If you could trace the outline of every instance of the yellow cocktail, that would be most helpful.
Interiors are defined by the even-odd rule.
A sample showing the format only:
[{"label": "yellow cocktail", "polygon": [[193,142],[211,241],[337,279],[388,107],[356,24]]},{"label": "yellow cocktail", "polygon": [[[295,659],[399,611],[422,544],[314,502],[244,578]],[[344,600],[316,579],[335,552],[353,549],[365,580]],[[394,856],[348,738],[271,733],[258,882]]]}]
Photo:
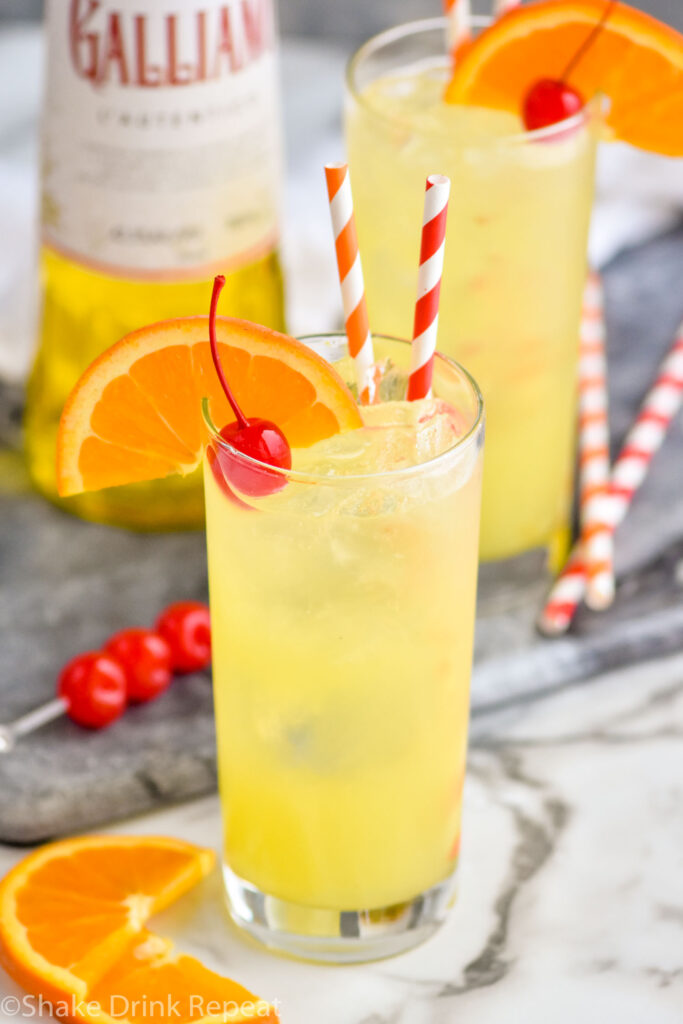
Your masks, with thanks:
[{"label": "yellow cocktail", "polygon": [[[385,955],[413,944],[440,921],[451,895],[458,850],[466,746],[476,582],[483,430],[481,401],[475,385],[458,366],[439,356],[435,369],[435,401],[403,402],[410,346],[376,338],[375,353],[384,370],[381,404],[363,411],[365,426],[293,452],[293,468],[280,491],[256,499],[229,493],[212,452],[205,469],[215,699],[227,886],[233,917],[265,941],[290,951],[336,960]],[[332,362],[345,351],[345,338],[318,341]],[[336,366],[352,379],[347,358]]]},{"label": "yellow cocktail", "polygon": [[350,64],[346,127],[356,216],[372,328],[403,336],[411,329],[419,242],[421,187],[428,172],[446,173],[452,180],[440,314],[439,347],[471,369],[480,384],[487,406],[487,449],[482,511],[481,554],[485,560],[504,559],[535,548],[546,548],[556,560],[566,548],[574,456],[577,348],[581,297],[586,274],[587,233],[593,193],[594,163],[601,107],[590,103],[578,117],[539,133],[525,134],[516,115],[484,109],[450,106],[441,99],[451,71],[444,50],[444,22],[436,20],[398,27],[365,44]]}]

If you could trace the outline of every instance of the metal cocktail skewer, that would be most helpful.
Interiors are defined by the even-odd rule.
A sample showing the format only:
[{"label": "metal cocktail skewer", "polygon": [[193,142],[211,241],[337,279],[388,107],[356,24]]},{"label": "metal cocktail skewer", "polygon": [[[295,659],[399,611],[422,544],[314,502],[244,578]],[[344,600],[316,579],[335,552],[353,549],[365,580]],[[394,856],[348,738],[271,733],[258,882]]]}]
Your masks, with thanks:
[{"label": "metal cocktail skewer", "polygon": [[18,739],[40,728],[44,725],[66,713],[68,708],[68,703],[64,698],[58,697],[8,723],[0,725],[0,754],[7,753],[12,750]]}]

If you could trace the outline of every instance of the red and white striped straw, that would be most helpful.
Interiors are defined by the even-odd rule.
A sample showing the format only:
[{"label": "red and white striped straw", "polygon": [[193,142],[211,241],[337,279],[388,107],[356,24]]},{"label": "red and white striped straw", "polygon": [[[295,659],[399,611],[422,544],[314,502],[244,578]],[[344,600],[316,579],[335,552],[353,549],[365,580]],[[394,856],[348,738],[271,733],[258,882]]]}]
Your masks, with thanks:
[{"label": "red and white striped straw", "polygon": [[430,396],[437,336],[439,304],[444,258],[446,225],[450,190],[450,179],[442,175],[430,175],[426,181],[417,294],[411,351],[411,365],[407,394],[409,401]]},{"label": "red and white striped straw", "polygon": [[375,372],[372,339],[370,334],[366,298],[355,222],[348,164],[325,165],[325,171],[335,245],[349,353],[353,357],[360,404],[367,404],[373,401]]},{"label": "red and white striped straw", "polygon": [[614,547],[613,532],[609,522],[608,500],[610,477],[607,366],[605,346],[604,299],[601,279],[597,273],[590,273],[585,287],[580,337],[579,372],[579,510],[580,532],[587,578],[586,603],[593,609],[604,609],[612,603],[615,590],[613,563]]},{"label": "red and white striped straw", "polygon": [[494,17],[498,18],[521,5],[522,0],[494,0],[494,7],[493,9]]},{"label": "red and white striped straw", "polygon": [[[656,380],[644,399],[638,414],[628,433],[612,471],[610,482],[609,515],[610,528],[614,531],[624,519],[633,498],[645,479],[653,457],[664,441],[669,426],[683,404],[683,322],[679,328],[674,343],[660,366]],[[547,635],[558,635],[566,631],[585,593],[587,578],[580,542],[575,547],[565,568],[554,584],[538,623],[540,630]]]},{"label": "red and white striped straw", "polygon": [[463,43],[469,40],[471,36],[471,7],[470,0],[443,0],[444,12],[448,19],[448,44],[449,52],[455,53]]},{"label": "red and white striped straw", "polygon": [[585,593],[586,577],[582,546],[579,539],[575,544],[564,568],[553,584],[546,603],[539,617],[537,625],[540,632],[547,636],[557,636],[566,632],[570,625],[576,610],[583,599]]}]

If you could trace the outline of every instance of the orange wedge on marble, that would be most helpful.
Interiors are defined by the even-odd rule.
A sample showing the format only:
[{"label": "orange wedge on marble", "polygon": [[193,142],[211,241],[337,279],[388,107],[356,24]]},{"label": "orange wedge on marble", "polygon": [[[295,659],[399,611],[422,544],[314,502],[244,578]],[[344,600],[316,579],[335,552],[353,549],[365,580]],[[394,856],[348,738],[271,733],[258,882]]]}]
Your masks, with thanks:
[{"label": "orange wedge on marble", "polygon": [[520,113],[527,90],[541,78],[560,78],[603,17],[604,24],[565,78],[587,101],[602,92],[609,100],[608,125],[614,137],[644,149],[671,156],[683,156],[683,35],[654,18],[623,3],[606,0],[538,0],[513,9],[480,34],[460,55],[445,97],[448,102],[510,110]]},{"label": "orange wedge on marble", "polygon": [[221,1022],[235,1024],[250,1021],[254,1024],[277,1024],[278,1016],[275,1008],[240,985],[209,970],[196,959],[175,951],[170,942],[150,933],[142,933],[109,972],[95,984],[88,994],[88,1004],[97,1008],[96,1021],[92,1013],[77,1013],[76,1019],[79,1024],[140,1024],[152,1016],[154,1024],[167,1021],[171,1024],[205,1024]]},{"label": "orange wedge on marble", "polygon": [[175,839],[151,837],[109,837],[96,836],[70,839],[47,845],[24,858],[0,883],[0,959],[7,972],[30,991],[69,993],[81,998],[141,930],[150,916],[171,904],[207,874],[215,861],[212,852]]},{"label": "orange wedge on marble", "polygon": [[[201,413],[201,398],[208,397],[213,421],[221,427],[234,419],[213,367],[208,338],[208,317],[197,317],[164,321],[132,332],[103,353],[85,372],[72,391],[63,410],[57,442],[57,479],[60,496],[191,472],[199,465],[207,435]],[[247,417],[262,417],[278,424],[292,447],[307,447],[342,430],[353,429],[362,425],[355,398],[329,363],[297,340],[243,320],[216,318],[218,348],[223,367],[239,404]]]},{"label": "orange wedge on marble", "polygon": [[49,1001],[60,1019],[95,1024],[168,1019],[180,1024],[207,1020],[239,1022],[256,1019],[276,1023],[276,1010],[233,981],[215,974],[194,958],[175,952],[171,943],[145,929],[150,917],[170,905],[207,875],[214,863],[213,852],[172,838],[140,836],[96,836],[71,839],[44,846],[21,861],[0,883],[0,962],[9,975],[28,992]]}]

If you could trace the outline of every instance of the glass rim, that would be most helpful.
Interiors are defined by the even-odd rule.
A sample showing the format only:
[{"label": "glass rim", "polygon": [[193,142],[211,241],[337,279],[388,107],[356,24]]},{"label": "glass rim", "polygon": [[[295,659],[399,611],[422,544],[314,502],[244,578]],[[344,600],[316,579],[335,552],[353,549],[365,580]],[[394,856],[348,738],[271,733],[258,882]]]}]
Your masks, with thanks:
[{"label": "glass rim", "polygon": [[[445,36],[448,26],[448,17],[439,16],[405,22],[381,31],[367,39],[347,60],[345,68],[345,81],[347,89],[354,102],[380,120],[389,123],[397,123],[400,119],[387,114],[363,97],[356,81],[357,69],[367,56],[402,38],[428,31],[442,30]],[[517,145],[550,140],[588,123],[595,115],[596,111],[605,111],[607,98],[599,93],[587,101],[580,111],[561,121],[543,128],[531,130],[522,129],[486,140],[479,139],[470,143],[466,141],[456,145],[465,150],[483,150],[503,145]],[[494,19],[483,14],[471,17],[471,23],[478,28],[485,28],[492,24]],[[443,137],[443,131],[436,129],[418,132],[424,137],[434,136]],[[448,56],[444,47],[444,60]]]},{"label": "glass rim", "polygon": [[[220,434],[211,417],[208,397],[204,397],[201,403],[202,415],[211,440],[239,461],[283,478],[284,480],[306,484],[325,484],[329,486],[340,486],[373,480],[403,480],[439,468],[440,464],[460,455],[476,443],[484,424],[484,399],[475,378],[461,364],[437,350],[435,358],[463,378],[470,389],[475,405],[471,423],[467,431],[443,452],[415,465],[375,472],[340,475],[301,472],[297,470],[274,467],[241,452],[228,443]],[[305,344],[306,342],[346,339],[344,331],[332,331],[301,336],[298,340]],[[410,341],[389,335],[375,334],[374,339],[410,346]]]}]

